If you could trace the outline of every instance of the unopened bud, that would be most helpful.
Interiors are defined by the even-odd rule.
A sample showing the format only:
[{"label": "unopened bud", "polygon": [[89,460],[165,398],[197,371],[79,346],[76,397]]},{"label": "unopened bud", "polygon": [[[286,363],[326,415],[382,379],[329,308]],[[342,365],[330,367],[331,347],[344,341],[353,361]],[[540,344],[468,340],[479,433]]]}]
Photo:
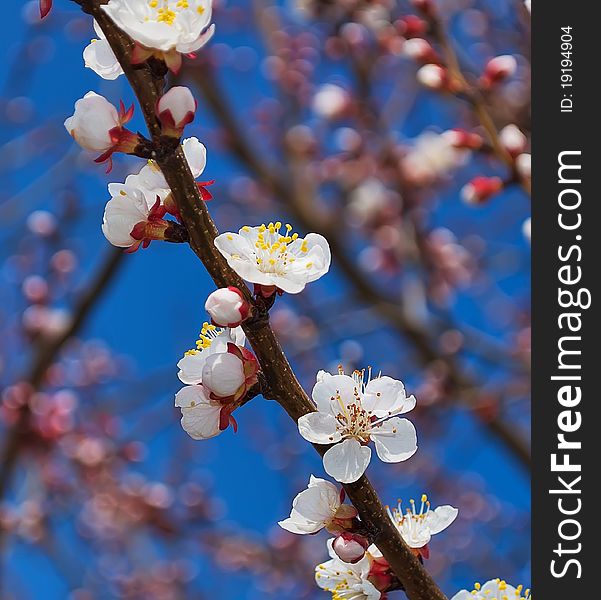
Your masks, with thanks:
[{"label": "unopened bud", "polygon": [[498,177],[486,177],[480,176],[474,178],[466,185],[461,189],[461,196],[464,202],[471,205],[477,205],[482,204],[495,194],[499,192],[503,187],[503,181]]},{"label": "unopened bud", "polygon": [[502,129],[499,134],[499,139],[502,145],[512,157],[516,157],[525,151],[527,144],[527,138],[516,125],[510,124]]},{"label": "unopened bud", "polygon": [[250,305],[238,288],[232,286],[225,288],[221,288],[211,293],[207,299],[205,305],[205,309],[209,314],[214,325],[221,327],[236,327],[242,323],[250,314]]},{"label": "unopened bud", "polygon": [[454,129],[446,131],[441,134],[454,148],[477,150],[481,148],[483,144],[483,138],[478,134],[461,129]]},{"label": "unopened bud", "polygon": [[334,539],[332,547],[337,556],[344,562],[354,564],[363,558],[367,549],[369,546],[369,541],[363,536],[348,532],[344,532]]},{"label": "unopened bud", "polygon": [[403,52],[408,56],[418,62],[425,63],[435,63],[439,60],[435,50],[428,41],[422,38],[416,37],[406,41],[403,47]]},{"label": "unopened bud", "polygon": [[421,36],[428,31],[428,25],[426,21],[414,15],[406,15],[395,22],[395,26],[399,34],[403,36],[407,39]]},{"label": "unopened bud", "polygon": [[513,75],[517,68],[517,61],[512,55],[500,55],[490,60],[486,65],[482,76],[480,80],[480,84],[484,89],[488,89],[494,85]]},{"label": "unopened bud", "polygon": [[439,65],[435,64],[427,64],[419,69],[417,73],[417,78],[420,84],[429,89],[438,90],[443,90],[448,89],[449,79],[447,70]]},{"label": "unopened bud", "polygon": [[161,123],[163,135],[180,138],[186,125],[193,121],[197,107],[197,103],[192,93],[187,87],[181,86],[175,86],[166,92],[160,99],[157,105],[157,115]]}]

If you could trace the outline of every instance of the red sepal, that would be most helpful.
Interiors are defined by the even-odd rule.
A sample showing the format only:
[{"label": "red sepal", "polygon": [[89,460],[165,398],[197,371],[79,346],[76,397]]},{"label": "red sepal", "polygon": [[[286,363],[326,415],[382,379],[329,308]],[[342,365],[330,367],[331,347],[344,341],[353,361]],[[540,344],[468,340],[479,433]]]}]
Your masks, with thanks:
[{"label": "red sepal", "polygon": [[49,13],[52,8],[52,0],[40,0],[39,4],[40,10],[40,15],[42,19],[46,17]]}]

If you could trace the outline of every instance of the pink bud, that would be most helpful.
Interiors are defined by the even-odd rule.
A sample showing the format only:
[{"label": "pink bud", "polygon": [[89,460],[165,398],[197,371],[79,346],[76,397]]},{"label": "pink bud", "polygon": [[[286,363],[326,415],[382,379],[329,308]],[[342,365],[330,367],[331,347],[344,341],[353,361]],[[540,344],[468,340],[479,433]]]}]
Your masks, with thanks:
[{"label": "pink bud", "polygon": [[474,178],[466,185],[461,189],[461,195],[464,202],[471,205],[475,205],[482,204],[487,201],[490,197],[499,192],[503,187],[503,181],[498,177],[486,177],[480,176]]},{"label": "pink bud", "polygon": [[427,64],[419,69],[417,73],[417,79],[424,87],[435,90],[442,90],[448,88],[448,74],[446,69],[436,64]]},{"label": "pink bud", "polygon": [[423,35],[428,29],[428,24],[422,19],[414,15],[406,15],[395,22],[395,26],[398,32],[407,39],[409,39]]},{"label": "pink bud", "polygon": [[175,137],[181,137],[185,126],[193,121],[197,107],[197,103],[191,92],[187,87],[181,86],[175,86],[165,93],[160,99],[157,105],[157,115],[161,122],[163,134]]},{"label": "pink bud", "polygon": [[480,81],[481,86],[485,89],[489,89],[493,85],[500,82],[508,77],[512,76],[515,72],[517,68],[517,61],[512,55],[500,55],[490,60],[486,65]]},{"label": "pink bud", "polygon": [[250,305],[238,288],[232,286],[225,288],[221,288],[211,293],[207,299],[205,305],[205,309],[209,314],[214,325],[221,327],[236,327],[242,323],[250,314]]},{"label": "pink bud", "polygon": [[483,144],[483,140],[480,135],[461,129],[454,129],[445,131],[441,135],[455,148],[476,150],[481,148]]},{"label": "pink bud", "polygon": [[363,558],[368,547],[369,543],[367,539],[361,535],[347,532],[344,532],[334,539],[332,546],[333,550],[342,561],[353,564],[357,562]]},{"label": "pink bud", "polygon": [[527,138],[516,125],[510,124],[502,129],[499,134],[499,139],[502,145],[512,157],[516,157],[522,153],[526,149],[527,143]]},{"label": "pink bud", "polygon": [[422,38],[416,37],[406,41],[403,47],[404,53],[416,61],[424,63],[434,63],[438,61],[438,57],[434,49],[428,41]]}]

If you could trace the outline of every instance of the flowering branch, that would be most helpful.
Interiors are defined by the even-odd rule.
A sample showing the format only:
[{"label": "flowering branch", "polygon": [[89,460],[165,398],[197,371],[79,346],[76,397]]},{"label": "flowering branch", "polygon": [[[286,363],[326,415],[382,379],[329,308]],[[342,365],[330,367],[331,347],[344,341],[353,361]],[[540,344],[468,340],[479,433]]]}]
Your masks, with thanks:
[{"label": "flowering branch", "polygon": [[[213,243],[218,233],[205,205],[181,148],[164,142],[155,111],[162,89],[166,69],[152,60],[132,67],[130,56],[134,45],[130,38],[118,29],[102,9],[99,0],[74,0],[95,18],[121,65],[140,102],[155,148],[155,158],[169,186],[183,222],[189,232],[189,244],[200,259],[218,287],[234,286],[241,291],[249,303],[254,303],[246,284],[231,268]],[[345,485],[346,493],[355,506],[363,523],[372,533],[374,541],[403,585],[410,600],[445,600],[445,596],[401,537],[366,476],[362,476],[354,483]],[[316,409],[299,383],[269,324],[268,317],[260,319],[249,319],[242,325],[259,363],[264,377],[269,383],[270,393],[294,421]],[[320,454],[325,454],[329,446],[314,445]]]},{"label": "flowering branch", "polygon": [[430,28],[430,33],[440,46],[444,63],[448,71],[448,78],[458,89],[458,95],[466,99],[472,107],[475,115],[487,133],[492,150],[497,157],[510,168],[513,178],[518,181],[529,196],[531,192],[531,186],[530,179],[521,175],[516,167],[515,160],[500,139],[499,133],[480,90],[471,84],[467,79],[462,69],[457,55],[442,19],[435,10],[424,13]]}]

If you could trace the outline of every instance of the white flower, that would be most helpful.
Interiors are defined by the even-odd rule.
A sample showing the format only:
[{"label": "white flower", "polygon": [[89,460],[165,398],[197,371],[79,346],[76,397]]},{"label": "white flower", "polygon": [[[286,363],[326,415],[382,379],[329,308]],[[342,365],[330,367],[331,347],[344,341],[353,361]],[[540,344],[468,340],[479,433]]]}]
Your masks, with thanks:
[{"label": "white flower", "polygon": [[504,581],[500,579],[495,579],[487,582],[483,585],[475,583],[473,591],[463,590],[454,595],[451,600],[529,600],[533,600],[529,590],[520,585],[516,588],[508,584]]},{"label": "white flower", "polygon": [[111,244],[118,247],[132,247],[138,240],[130,235],[137,223],[144,222],[149,218],[150,208],[143,193],[134,187],[118,184],[109,184],[109,190],[112,196],[105,208],[102,226],[102,232]]},{"label": "white flower", "polygon": [[99,39],[93,39],[91,43],[84,49],[83,55],[85,66],[91,69],[102,78],[108,80],[114,80],[124,73],[121,66],[98,24],[94,20],[94,29]]},{"label": "white flower", "polygon": [[319,116],[326,119],[334,119],[342,117],[350,104],[350,100],[348,92],[338,85],[332,84],[324,84],[318,89],[313,98],[312,103],[312,110]]},{"label": "white flower", "polygon": [[201,376],[203,385],[208,389],[216,396],[224,398],[231,396],[245,383],[245,375],[242,361],[235,355],[228,352],[221,352],[212,354],[208,356],[203,367]]},{"label": "white flower", "polygon": [[108,4],[101,6],[118,26],[136,41],[144,46],[166,52],[173,50],[184,54],[194,52],[204,45],[212,36],[214,29],[210,24],[212,13],[211,0],[110,0]]},{"label": "white flower", "polygon": [[176,86],[169,89],[160,99],[157,105],[157,115],[161,122],[163,130],[163,134],[180,137],[185,125],[193,121],[197,107],[197,103],[189,88],[182,86]]},{"label": "white flower", "polygon": [[418,513],[414,500],[410,500],[410,507],[403,513],[401,501],[392,511],[388,510],[390,517],[397,527],[405,542],[412,548],[424,548],[429,542],[432,536],[446,529],[457,518],[458,510],[450,505],[443,505],[431,511],[430,504],[425,493],[421,499],[421,506]]},{"label": "white flower", "polygon": [[332,560],[318,565],[315,570],[315,581],[320,588],[332,593],[332,598],[336,600],[377,600],[381,598],[381,593],[368,579],[370,571],[370,561],[367,555],[355,564],[346,563],[339,559],[332,548],[332,540],[328,540],[328,550]]},{"label": "white flower", "polygon": [[402,382],[386,376],[371,379],[369,371],[367,383],[364,379],[365,372],[355,372],[352,377],[342,374],[334,375],[321,371],[311,394],[318,410],[303,416],[298,420],[299,432],[308,442],[325,445],[335,444],[324,454],[323,461],[325,471],[336,480],[346,484],[357,481],[364,473],[371,459],[371,450],[367,444],[373,440],[378,455],[383,462],[393,463],[406,460],[417,451],[417,440],[415,428],[411,422],[397,416],[413,409],[416,401],[414,396],[407,397]]},{"label": "white flower", "polygon": [[281,222],[255,227],[244,226],[237,233],[224,233],[215,238],[215,245],[233,269],[243,278],[250,282],[264,286],[275,286],[284,292],[295,293],[302,291],[307,283],[317,280],[329,270],[331,259],[329,246],[325,238],[318,234],[310,233],[303,239],[291,233],[292,227],[287,224],[285,234],[280,233]]},{"label": "white flower", "polygon": [[340,490],[333,484],[325,480],[317,478],[311,475],[307,489],[302,491],[293,500],[290,517],[278,523],[283,529],[296,534],[312,534],[316,533],[325,527],[335,532],[340,528],[334,523],[334,519],[352,519],[357,513],[356,509],[349,505],[342,504]]},{"label": "white flower", "polygon": [[223,406],[218,402],[210,399],[209,395],[202,385],[194,385],[182,388],[175,396],[175,405],[181,408],[182,417],[181,422],[183,428],[193,439],[208,439],[216,436],[221,432],[220,425],[220,417]]},{"label": "white flower", "polygon": [[415,138],[402,163],[403,171],[409,180],[418,184],[426,184],[445,177],[455,169],[463,164],[468,155],[464,150],[458,149],[453,145],[453,141],[450,136],[429,131],[425,131]]},{"label": "white flower", "polygon": [[205,304],[205,309],[211,317],[212,323],[220,327],[236,327],[242,323],[250,314],[250,305],[238,288],[231,286],[216,290],[209,295]]},{"label": "white flower", "polygon": [[243,346],[245,342],[245,335],[241,328],[229,329],[220,329],[208,323],[204,323],[200,333],[199,338],[196,343],[196,349],[189,350],[177,364],[179,369],[178,377],[184,383],[189,385],[200,384],[203,380],[203,371],[208,357],[217,354],[227,352],[228,343],[233,343],[239,346]]},{"label": "white flower", "polygon": [[75,113],[64,122],[65,127],[69,133],[82,148],[96,152],[104,152],[113,147],[114,141],[110,133],[113,129],[121,126],[120,116],[116,108],[102,96],[91,91],[75,103]]}]

